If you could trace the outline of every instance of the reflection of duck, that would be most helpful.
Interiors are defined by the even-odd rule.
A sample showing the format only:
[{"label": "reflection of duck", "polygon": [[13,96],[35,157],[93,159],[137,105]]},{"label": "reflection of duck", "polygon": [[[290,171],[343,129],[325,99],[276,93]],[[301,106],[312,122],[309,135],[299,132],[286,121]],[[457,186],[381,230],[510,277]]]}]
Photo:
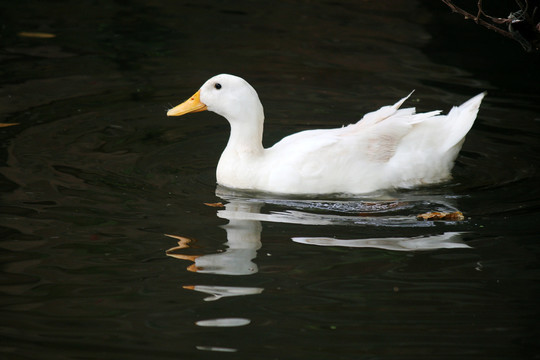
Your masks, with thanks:
[{"label": "reflection of duck", "polygon": [[262,147],[263,122],[264,118],[263,108],[256,92],[244,79],[227,74],[221,74],[210,79],[187,101],[168,111],[168,116],[178,116],[186,113],[207,110],[215,112],[227,118],[231,127],[230,138],[217,166],[217,182],[227,187],[271,192],[304,194],[311,193],[364,193],[386,188],[402,187],[406,188],[422,184],[435,183],[448,179],[455,159],[462,145],[465,136],[472,126],[484,94],[480,94],[458,107],[454,107],[447,116],[439,115],[440,111],[416,114],[414,108],[398,109],[407,98],[403,98],[395,104],[367,114],[358,123],[337,129],[304,131],[287,137],[268,149]]},{"label": "reflection of duck", "polygon": [[227,286],[203,285],[191,285],[189,286],[184,286],[185,289],[194,290],[212,295],[204,299],[206,301],[213,301],[218,300],[225,297],[229,297],[250,295],[254,295],[262,293],[263,288],[255,287],[249,287]]},{"label": "reflection of duck", "polygon": [[[231,198],[229,194],[225,210],[218,210],[218,217],[228,219],[229,223],[223,227],[227,230],[227,249],[223,252],[204,255],[185,255],[179,251],[190,248],[191,239],[179,236],[167,235],[178,240],[178,245],[166,251],[167,255],[178,259],[193,261],[188,270],[200,273],[208,273],[226,275],[251,275],[259,270],[253,261],[261,244],[262,221],[311,225],[345,225],[358,224],[380,226],[390,226],[394,231],[401,226],[409,228],[430,226],[429,222],[418,222],[414,216],[396,218],[395,216],[372,216],[370,220],[365,217],[332,214],[318,214],[297,210],[293,211],[262,213],[261,208],[265,203],[300,208],[308,203],[303,201],[250,199]],[[441,234],[415,237],[389,237],[342,240],[326,237],[293,237],[292,240],[299,243],[322,246],[365,247],[396,251],[412,251],[461,248],[470,248],[462,241],[458,232],[446,232]],[[215,285],[187,285],[183,288],[210,294],[204,301],[212,301],[227,297],[259,294],[265,289],[256,287],[221,286]],[[377,203],[371,201],[361,206],[381,210],[386,206],[389,209],[401,208],[409,209],[409,205],[405,202],[397,204],[385,201]],[[342,206],[341,210],[345,211],[353,205],[355,209],[358,204],[332,202],[333,208],[338,209],[338,203]],[[450,207],[450,205],[441,202],[438,206]],[[322,203],[322,208],[327,208],[328,203]]]},{"label": "reflection of duck", "polygon": [[[225,210],[218,211],[218,217],[242,223],[245,231],[249,229],[246,224],[252,223],[251,228],[261,232],[260,221],[312,225],[355,225],[390,226],[394,229],[401,226],[409,228],[420,228],[433,226],[432,222],[426,221],[418,221],[415,216],[378,216],[374,213],[369,216],[358,216],[316,213],[297,210],[288,210],[284,212],[272,212],[265,214],[260,211],[264,201],[260,199],[256,201],[234,198],[230,198]],[[395,251],[421,251],[442,249],[471,248],[462,241],[460,232],[446,232],[439,234],[422,236],[366,238],[344,240],[328,237],[292,237],[293,242],[311,245],[359,248],[374,248]],[[407,210],[410,205],[404,202],[399,205],[386,201],[376,202],[370,201],[362,206],[380,210],[384,208],[398,210],[398,206]],[[298,208],[305,202],[286,200],[282,202],[274,200],[269,200],[275,204],[281,204],[287,207],[294,206]],[[336,208],[339,203],[343,206],[342,210],[359,204],[344,202],[334,202]],[[448,209],[453,208],[441,198],[437,206]],[[435,203],[430,203],[430,206],[435,206]]]},{"label": "reflection of duck", "polygon": [[412,237],[365,238],[363,239],[349,239],[345,240],[323,237],[295,237],[291,239],[298,243],[322,246],[331,246],[357,248],[374,248],[397,251],[413,251],[443,249],[464,248],[471,248],[461,241],[460,233],[454,232],[446,232],[440,235]]},{"label": "reflection of duck", "polygon": [[[260,222],[238,218],[230,218],[228,224],[223,226],[227,233],[227,249],[223,252],[213,254],[201,255],[190,255],[178,254],[177,251],[188,247],[190,239],[178,236],[166,235],[179,240],[178,246],[170,249],[166,252],[168,256],[174,257],[179,259],[192,261],[195,263],[187,269],[194,272],[230,275],[250,275],[258,272],[258,266],[250,260],[255,259],[257,250],[261,247],[261,242],[260,237],[262,228]],[[249,213],[254,212],[258,213],[261,205],[253,203],[243,203],[233,202],[226,205],[226,209],[232,212]]]}]

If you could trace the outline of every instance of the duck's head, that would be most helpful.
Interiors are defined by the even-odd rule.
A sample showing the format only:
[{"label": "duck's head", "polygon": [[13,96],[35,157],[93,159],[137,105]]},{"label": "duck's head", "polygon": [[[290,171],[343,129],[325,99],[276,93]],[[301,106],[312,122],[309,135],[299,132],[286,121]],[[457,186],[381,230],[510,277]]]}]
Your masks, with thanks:
[{"label": "duck's head", "polygon": [[196,93],[183,103],[167,111],[167,116],[180,116],[188,113],[208,110],[216,113],[228,119],[230,123],[238,121],[249,120],[253,117],[263,119],[263,109],[258,96],[256,92],[251,85],[241,78],[233,75],[225,74],[220,74],[206,81],[200,89]]}]

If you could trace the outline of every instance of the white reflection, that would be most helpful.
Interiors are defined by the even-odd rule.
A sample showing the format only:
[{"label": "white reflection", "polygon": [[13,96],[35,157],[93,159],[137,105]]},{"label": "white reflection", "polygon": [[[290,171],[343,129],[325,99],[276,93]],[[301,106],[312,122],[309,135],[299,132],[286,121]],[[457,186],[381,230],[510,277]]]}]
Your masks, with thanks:
[{"label": "white reflection", "polygon": [[202,320],[198,321],[195,324],[202,327],[237,327],[244,326],[250,324],[251,320],[244,318],[219,318],[215,319]]},{"label": "white reflection", "polygon": [[[258,266],[252,261],[256,256],[256,252],[261,246],[261,239],[260,241],[262,227],[260,222],[241,217],[230,216],[229,223],[223,226],[227,234],[226,250],[222,252],[218,253],[202,255],[185,255],[176,253],[176,251],[189,247],[189,238],[187,242],[184,237],[168,235],[167,236],[179,239],[178,246],[170,249],[165,253],[169,256],[184,260],[189,260],[195,262],[187,269],[194,272],[228,275],[250,275],[258,272]],[[231,202],[225,205],[229,214],[241,214],[258,213],[262,205],[258,203],[236,202]]]},{"label": "white reflection", "polygon": [[[412,208],[419,202],[425,204],[425,199],[416,199],[412,202],[384,200],[375,202],[331,202],[303,201],[251,200],[240,200],[236,198],[230,198],[225,210],[219,210],[217,216],[232,221],[241,221],[244,225],[250,222],[257,224],[257,231],[261,232],[260,221],[312,225],[366,225],[395,227],[433,227],[434,221],[418,221],[415,214],[405,215],[396,215],[394,211]],[[351,239],[345,240],[328,237],[304,237],[300,236],[292,237],[293,242],[321,246],[336,246],[356,248],[376,248],[395,251],[413,251],[460,248],[471,248],[461,240],[461,232],[445,232],[441,234],[410,237],[391,237]],[[298,207],[303,209],[312,206],[319,206],[316,210],[326,207],[342,210],[352,208],[371,212],[349,215],[330,213],[318,213],[295,210],[273,211],[266,213],[261,213],[260,209],[264,203],[281,204],[289,207],[294,203]],[[437,203],[438,209],[442,208],[448,211],[457,210],[442,199]],[[381,216],[380,212],[387,212],[393,215]]]},{"label": "white reflection", "polygon": [[[246,193],[217,186],[216,195],[232,204],[243,204],[243,206],[231,206],[217,212],[218,217],[226,219],[235,219],[305,225],[364,225],[382,227],[434,227],[433,221],[418,221],[416,215],[435,211],[452,213],[458,211],[453,204],[454,198],[442,195],[398,194],[391,196],[385,193],[377,194],[372,194],[363,198],[323,200],[305,198],[299,199],[290,199],[277,197],[270,194]],[[265,212],[249,210],[249,206],[255,206],[259,209],[266,204],[271,210]]]},{"label": "white reflection", "polygon": [[461,241],[460,233],[456,232],[446,232],[440,235],[415,237],[395,237],[379,238],[349,239],[345,240],[326,237],[293,237],[292,240],[298,243],[321,246],[333,246],[357,248],[374,248],[397,251],[412,251],[459,248],[471,248]]},{"label": "white reflection", "polygon": [[[351,215],[320,213],[312,213],[304,211],[293,210],[277,211],[272,211],[269,213],[239,211],[234,207],[229,207],[228,205],[237,202],[236,200],[231,200],[227,206],[225,210],[219,210],[216,216],[226,219],[240,219],[248,221],[259,222],[261,221],[270,222],[309,225],[361,225],[384,226],[400,226],[429,227],[433,226],[432,222],[425,221],[421,222],[417,221],[416,217],[408,216],[389,216],[385,217],[379,216],[373,216],[362,214],[362,216],[356,215]],[[260,203],[243,202],[246,206],[256,204],[261,207]]]},{"label": "white reflection", "polygon": [[[231,199],[224,210],[218,211],[218,217],[231,220],[228,226],[235,222],[240,222],[245,228],[246,224],[252,223],[251,227],[258,230],[258,236],[260,240],[261,221],[299,224],[308,225],[338,225],[357,224],[400,227],[398,226],[417,227],[433,226],[433,222],[427,221],[418,221],[415,216],[372,216],[375,214],[364,214],[357,216],[335,214],[315,213],[293,210],[289,210],[265,214],[260,212],[262,206],[261,202]],[[410,237],[392,237],[343,240],[327,237],[293,237],[292,240],[299,243],[322,246],[337,246],[361,248],[366,247],[397,251],[413,251],[458,248],[471,248],[462,241],[459,232],[446,232],[437,235]],[[388,201],[377,203],[369,203],[372,208],[381,209],[389,208],[394,210],[396,206],[407,207],[405,203],[399,203]]]},{"label": "white reflection", "polygon": [[[457,210],[451,204],[451,200],[441,196],[433,201],[424,196],[409,196],[403,199],[389,198],[339,201],[299,200],[251,198],[241,198],[220,194],[227,202],[224,209],[217,211],[217,216],[229,220],[228,224],[223,226],[227,234],[226,248],[223,252],[201,255],[191,255],[183,254],[190,246],[191,239],[178,236],[168,235],[178,240],[178,246],[168,250],[166,255],[180,259],[193,261],[193,265],[189,266],[188,270],[201,273],[228,275],[250,275],[258,272],[258,268],[254,260],[261,245],[262,221],[308,225],[322,225],[321,230],[332,229],[323,225],[364,226],[392,228],[393,235],[400,228],[434,227],[435,221],[417,221],[416,214],[431,211],[452,212]],[[355,248],[376,248],[394,251],[412,251],[461,248],[471,248],[461,241],[460,232],[445,232],[441,234],[422,236],[345,239],[338,239],[330,237],[316,237],[294,236],[292,240],[298,243],[320,246],[337,246]],[[211,294],[205,301],[217,300],[223,297],[257,294],[263,292],[261,288],[247,288],[194,285],[186,288]],[[270,208],[265,213],[260,210],[265,204]]]},{"label": "white reflection", "polygon": [[218,300],[224,297],[243,296],[250,295],[254,295],[262,293],[264,289],[256,287],[243,287],[223,286],[201,285],[196,285],[192,286],[184,286],[185,289],[193,290],[205,293],[212,295],[203,299],[206,301],[213,301]]},{"label": "white reflection", "polygon": [[225,352],[237,352],[238,350],[234,348],[219,347],[213,346],[197,346],[195,347],[199,350],[206,351]]},{"label": "white reflection", "polygon": [[[258,266],[252,261],[256,256],[256,252],[261,246],[261,239],[260,241],[262,227],[260,222],[247,219],[230,217],[228,224],[223,226],[227,234],[226,250],[222,253],[199,256],[194,262],[198,272],[231,275],[249,275],[258,272]],[[250,204],[239,202],[226,203],[226,209],[232,213],[247,213],[260,211],[260,204]]]}]

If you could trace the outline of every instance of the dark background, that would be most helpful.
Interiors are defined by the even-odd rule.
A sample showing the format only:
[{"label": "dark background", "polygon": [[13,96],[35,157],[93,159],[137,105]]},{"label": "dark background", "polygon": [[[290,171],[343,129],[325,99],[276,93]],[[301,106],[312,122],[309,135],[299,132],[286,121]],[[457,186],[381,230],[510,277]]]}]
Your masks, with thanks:
[{"label": "dark background", "polygon": [[[0,128],[0,244],[2,264],[0,275],[0,352],[5,359],[150,359],[225,357],[251,359],[538,359],[538,222],[540,198],[538,188],[540,77],[538,55],[525,53],[521,46],[453,13],[440,1],[276,1],[39,1],[3,1],[0,11],[0,122],[18,124]],[[488,94],[459,157],[450,183],[367,199],[279,199],[258,197],[259,204],[244,196],[216,196],[214,168],[228,137],[228,125],[221,117],[207,112],[179,118],[166,118],[166,110],[194,93],[206,79],[222,71],[242,76],[256,88],[266,110],[265,146],[269,146],[285,135],[305,129],[335,127],[357,121],[366,112],[391,103],[416,89],[407,105],[421,110],[448,109],[487,89]],[[371,248],[305,245],[290,241],[293,236],[319,236],[342,239],[372,239],[429,237],[457,231],[466,247],[407,252],[385,249],[376,240]],[[225,226],[239,211],[228,207],[226,213],[203,203],[241,203],[262,222],[262,234],[255,220]],[[467,216],[464,222],[417,222],[416,214],[435,210],[460,210]],[[225,288],[245,294],[209,301],[201,287],[215,294]],[[165,253],[179,242],[164,233],[192,239],[185,248]],[[223,328],[200,320],[241,318]],[[506,17],[502,5],[491,14]]]}]

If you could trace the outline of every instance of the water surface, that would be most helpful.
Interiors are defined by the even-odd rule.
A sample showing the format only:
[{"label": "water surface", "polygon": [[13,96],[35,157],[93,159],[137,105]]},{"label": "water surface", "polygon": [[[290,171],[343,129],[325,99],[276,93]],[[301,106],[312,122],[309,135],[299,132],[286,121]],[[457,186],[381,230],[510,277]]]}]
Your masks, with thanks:
[{"label": "water surface", "polygon": [[[11,2],[2,13],[0,122],[19,125],[0,128],[1,152],[1,353],[5,359],[164,359],[221,357],[276,359],[529,359],[538,357],[538,244],[540,103],[538,57],[523,53],[519,46],[450,13],[442,4],[405,1],[383,3],[285,1],[268,4],[246,1],[224,4],[212,1],[185,2],[140,0],[133,2]],[[166,118],[166,109],[193,94],[207,78],[224,71],[245,77],[258,91],[266,110],[265,146],[269,146],[287,134],[305,129],[335,127],[357,121],[362,115],[416,90],[408,104],[420,110],[448,109],[485,90],[489,91],[454,169],[454,179],[449,183],[412,190],[383,192],[363,197],[293,198],[233,192],[216,187],[214,170],[229,133],[227,123],[214,113],[201,113],[179,118]],[[416,215],[431,211],[462,211],[466,221],[417,221]],[[56,37],[28,37],[20,32],[42,32]]]}]

